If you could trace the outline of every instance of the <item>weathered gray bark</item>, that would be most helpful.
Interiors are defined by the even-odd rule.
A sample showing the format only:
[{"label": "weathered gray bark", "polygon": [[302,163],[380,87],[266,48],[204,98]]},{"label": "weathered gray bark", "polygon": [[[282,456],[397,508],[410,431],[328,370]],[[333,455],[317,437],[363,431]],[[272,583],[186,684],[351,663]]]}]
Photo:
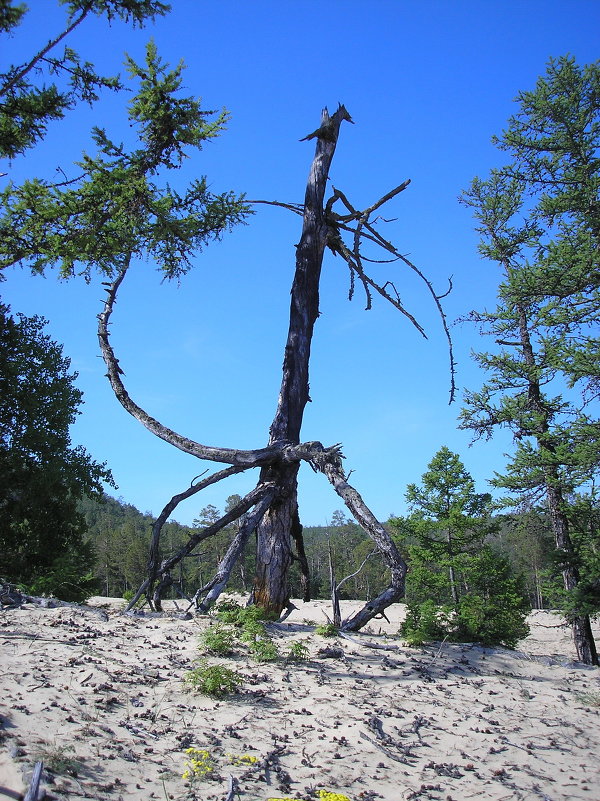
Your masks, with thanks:
[{"label": "weathered gray bark", "polygon": [[343,622],[342,629],[350,631],[357,631],[382,612],[391,604],[398,601],[404,596],[407,567],[389,534],[368,508],[357,490],[349,485],[342,469],[339,457],[330,456],[325,459],[318,459],[317,465],[325,474],[356,520],[376,544],[391,575],[390,585],[379,595],[370,601],[352,617]]},{"label": "weathered gray bark", "polygon": [[[345,108],[341,105],[331,118],[326,110],[323,111],[320,129],[307,138],[317,138],[316,150],[310,171],[305,194],[302,234],[296,250],[296,267],[291,293],[290,316],[283,366],[283,374],[276,413],[270,429],[269,445],[282,441],[293,445],[299,443],[304,410],[309,398],[309,363],[314,325],[319,313],[319,289],[322,261],[328,238],[328,226],[324,206],[324,198],[330,166],[335,152],[340,126],[343,120],[351,121]],[[298,518],[297,493],[297,478],[299,465],[274,465],[262,469],[261,479],[274,481],[280,490],[279,497],[258,526],[257,535],[257,558],[254,597],[255,603],[271,612],[280,613],[289,600],[288,574],[292,559],[292,531]]]}]

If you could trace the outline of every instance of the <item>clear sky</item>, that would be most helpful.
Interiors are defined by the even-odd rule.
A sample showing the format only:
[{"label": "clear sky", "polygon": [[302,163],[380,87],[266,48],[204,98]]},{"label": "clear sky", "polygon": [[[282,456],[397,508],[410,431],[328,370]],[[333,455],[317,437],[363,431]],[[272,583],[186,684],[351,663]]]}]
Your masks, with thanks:
[{"label": "clear sky", "polygon": [[[600,6],[596,0],[412,0],[295,0],[220,1],[174,0],[172,13],[141,31],[95,19],[86,21],[67,42],[106,72],[121,70],[124,50],[139,60],[151,35],[165,61],[186,63],[185,90],[203,98],[205,108],[228,108],[232,115],[228,131],[185,164],[182,179],[206,174],[214,191],[233,189],[253,198],[301,202],[315,143],[298,141],[318,126],[322,107],[345,103],[356,124],[344,125],[331,172],[332,183],[363,208],[409,177],[412,183],[389,207],[384,233],[444,292],[450,275],[455,288],[444,304],[450,320],[494,304],[496,269],[478,258],[470,213],[456,199],[475,175],[484,175],[502,159],[489,140],[505,126],[518,91],[532,88],[550,58],[570,53],[582,64],[599,58]],[[161,422],[204,444],[249,448],[263,447],[276,406],[300,218],[280,209],[260,206],[251,221],[199,255],[193,271],[178,284],[163,284],[155,265],[140,262],[123,286],[114,316],[113,341],[131,396]],[[468,324],[453,325],[458,371],[459,400],[448,407],[449,376],[445,338],[430,297],[399,264],[379,266],[377,277],[392,280],[429,335],[425,341],[396,310],[377,300],[367,313],[360,292],[349,304],[347,268],[329,254],[324,264],[321,310],[313,342],[310,403],[306,411],[303,439],[342,444],[351,480],[380,519],[403,512],[406,483],[416,482],[442,444],[458,452],[482,492],[494,470],[501,471],[511,444],[507,437],[469,447],[470,435],[455,428],[463,388],[477,388],[482,380],[468,354],[487,345]],[[119,406],[108,385],[94,330],[103,294],[99,282],[59,281],[50,270],[45,278],[10,270],[0,291],[13,310],[48,317],[48,334],[65,346],[86,401],[73,431],[73,441],[110,466],[124,500],[154,514],[204,469],[219,469],[214,463],[203,463],[157,440]],[[45,143],[23,159],[0,165],[8,177],[76,175],[72,163],[89,144],[91,125],[105,127],[115,140],[128,137],[122,97],[105,97],[92,111],[83,109],[53,127]],[[24,60],[62,28],[64,11],[51,0],[32,0],[27,24],[2,50],[2,63]],[[342,505],[325,478],[302,466],[299,507],[304,525],[326,523]],[[227,496],[251,489],[256,474],[248,473],[198,495],[177,509],[174,518],[189,524],[209,502],[222,509]]]}]

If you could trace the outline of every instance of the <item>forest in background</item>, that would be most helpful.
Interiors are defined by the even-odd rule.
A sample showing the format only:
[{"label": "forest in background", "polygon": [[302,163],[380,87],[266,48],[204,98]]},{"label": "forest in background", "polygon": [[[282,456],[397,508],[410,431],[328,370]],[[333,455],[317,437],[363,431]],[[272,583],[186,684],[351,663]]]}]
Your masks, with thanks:
[{"label": "forest in background", "polygon": [[[85,518],[86,530],[85,539],[92,547],[95,557],[93,580],[97,593],[106,596],[130,598],[146,577],[151,533],[154,518],[122,500],[106,495],[100,500],[87,498],[80,501],[79,509]],[[388,582],[382,563],[373,552],[371,541],[361,528],[338,510],[328,526],[306,526],[303,531],[311,575],[311,594],[314,599],[331,597],[330,557],[337,583],[354,573],[361,564],[363,568],[340,588],[340,598],[367,600],[377,594]],[[513,575],[521,578],[530,608],[552,608],[561,604],[561,573],[555,559],[552,533],[547,516],[542,510],[533,509],[509,515],[499,515],[492,520],[486,541],[509,561]],[[171,592],[171,597],[178,597],[177,588],[190,597],[215,571],[235,533],[233,526],[204,542],[198,553],[181,562],[174,577],[177,589]],[[228,590],[249,594],[252,588],[254,547],[251,542],[246,554],[233,571]],[[171,553],[186,543],[194,528],[170,520],[163,529],[163,547],[166,553]],[[387,524],[404,555],[415,537],[406,533],[406,518],[392,518]],[[197,520],[200,527],[221,514],[215,507],[209,506],[200,511]],[[302,597],[299,571],[296,564],[292,571],[292,597]]]}]

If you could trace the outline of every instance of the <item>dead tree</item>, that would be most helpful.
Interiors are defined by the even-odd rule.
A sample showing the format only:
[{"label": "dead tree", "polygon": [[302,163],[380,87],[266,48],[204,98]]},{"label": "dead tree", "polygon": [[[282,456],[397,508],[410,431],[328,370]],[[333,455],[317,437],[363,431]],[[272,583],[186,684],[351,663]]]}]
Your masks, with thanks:
[{"label": "dead tree", "polygon": [[[371,215],[408,186],[407,180],[364,211],[355,210],[341,191],[334,189],[331,197],[325,201],[326,187],[342,121],[353,122],[343,105],[331,116],[324,109],[320,127],[305,139],[316,139],[316,148],[302,206],[277,203],[303,216],[302,234],[296,249],[296,267],[292,286],[288,336],[284,354],[282,383],[267,446],[253,451],[202,445],[160,424],[131,399],[122,381],[122,373],[109,340],[109,324],[120,285],[127,271],[127,263],[112,284],[107,284],[107,298],[99,320],[99,341],[113,390],[123,407],[158,437],[201,459],[231,465],[181,492],[170,500],[154,526],[148,577],[129,606],[145,593],[148,601],[169,571],[202,541],[243,515],[243,522],[214,578],[197,593],[203,610],[216,600],[251,534],[257,534],[257,558],[253,594],[254,603],[279,615],[289,602],[288,572],[293,558],[299,560],[308,589],[308,564],[305,556],[297,500],[297,480],[300,464],[304,461],[327,478],[359,524],[374,541],[392,578],[388,587],[342,625],[346,630],[357,630],[403,595],[407,567],[385,528],[375,518],[355,488],[351,487],[343,470],[340,445],[326,447],[319,442],[301,442],[301,428],[305,406],[309,400],[309,364],[314,325],[319,313],[319,290],[322,262],[326,247],[346,261],[350,271],[350,299],[354,293],[357,279],[362,285],[369,309],[375,291],[408,317],[425,337],[422,327],[404,307],[392,281],[380,286],[365,270],[362,246],[370,241],[388,253],[387,261],[400,261],[423,279],[439,310],[449,344],[453,394],[454,368],[450,338],[440,300],[429,281],[377,231]],[[179,552],[160,561],[159,539],[161,527],[180,501],[227,476],[257,467],[261,468],[257,485],[236,506],[211,525],[197,532]],[[334,211],[335,203],[342,203],[342,215]],[[353,242],[347,245],[345,239],[349,233]]]}]

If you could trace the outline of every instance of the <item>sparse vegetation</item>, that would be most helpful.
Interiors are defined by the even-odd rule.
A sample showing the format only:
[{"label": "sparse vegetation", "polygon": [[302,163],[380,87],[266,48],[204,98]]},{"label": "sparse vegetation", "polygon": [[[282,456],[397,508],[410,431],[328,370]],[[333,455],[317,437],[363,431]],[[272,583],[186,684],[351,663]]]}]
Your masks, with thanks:
[{"label": "sparse vegetation", "polygon": [[207,653],[218,656],[227,656],[233,653],[235,636],[232,630],[221,624],[216,624],[206,629],[200,636],[200,647],[204,649]]},{"label": "sparse vegetation", "polygon": [[285,657],[290,661],[305,661],[309,659],[310,655],[309,650],[304,641],[299,640],[291,644]]},{"label": "sparse vegetation", "polygon": [[191,781],[195,779],[207,779],[214,771],[214,765],[208,750],[191,747],[184,750],[188,757],[185,764],[185,769],[182,777],[184,780]]},{"label": "sparse vegetation", "polygon": [[585,705],[589,707],[600,708],[600,691],[592,692],[576,693],[576,697],[578,701]]},{"label": "sparse vegetation", "polygon": [[315,632],[317,634],[324,637],[333,637],[337,635],[338,631],[337,627],[331,623],[321,624],[316,627]]},{"label": "sparse vegetation", "polygon": [[187,672],[184,678],[184,682],[194,690],[201,693],[212,697],[219,698],[236,692],[243,683],[243,678],[240,674],[224,665],[219,664],[209,665],[204,659],[197,667]]},{"label": "sparse vegetation", "polygon": [[238,603],[231,601],[226,601],[218,605],[216,616],[220,621],[243,627],[254,622],[273,620],[277,619],[277,615],[270,613],[258,606],[253,606],[243,607]]},{"label": "sparse vegetation", "polygon": [[79,770],[79,761],[73,755],[75,746],[69,745],[46,744],[35,749],[32,755],[35,762],[42,761],[45,769],[57,775],[77,777]]}]

